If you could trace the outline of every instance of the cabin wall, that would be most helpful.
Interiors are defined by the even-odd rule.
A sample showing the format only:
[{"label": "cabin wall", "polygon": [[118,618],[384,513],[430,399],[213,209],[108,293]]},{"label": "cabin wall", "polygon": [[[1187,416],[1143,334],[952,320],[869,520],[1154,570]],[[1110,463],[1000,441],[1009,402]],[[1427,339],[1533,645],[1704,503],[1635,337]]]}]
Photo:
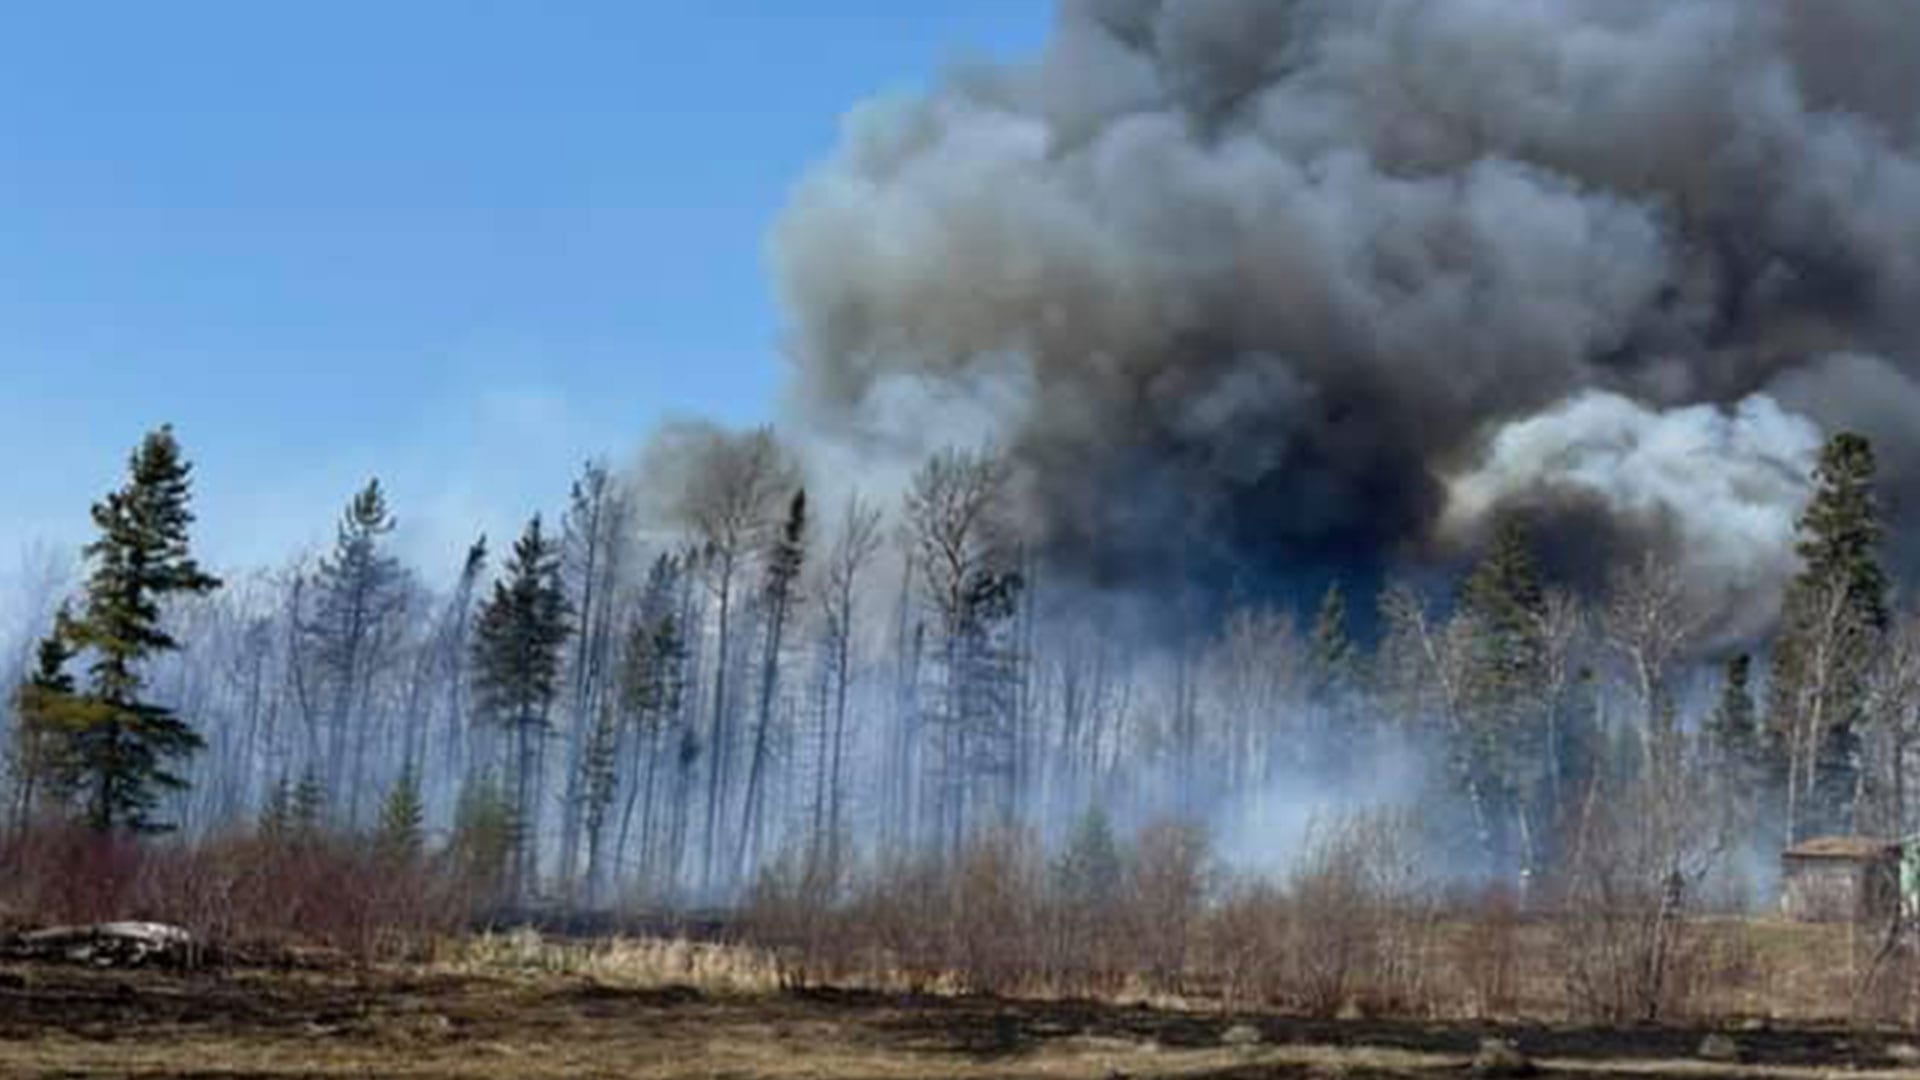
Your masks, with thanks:
[{"label": "cabin wall", "polygon": [[1886,914],[1898,903],[1898,865],[1839,859],[1788,859],[1783,867],[1783,914],[1792,919],[1815,922],[1843,922]]}]

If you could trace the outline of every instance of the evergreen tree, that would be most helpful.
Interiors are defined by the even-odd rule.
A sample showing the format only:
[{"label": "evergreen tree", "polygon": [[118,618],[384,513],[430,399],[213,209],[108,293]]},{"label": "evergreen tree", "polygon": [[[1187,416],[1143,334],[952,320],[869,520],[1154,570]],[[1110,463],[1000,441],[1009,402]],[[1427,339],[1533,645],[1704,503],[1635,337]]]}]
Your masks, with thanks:
[{"label": "evergreen tree", "polygon": [[1463,584],[1461,607],[1478,622],[1479,692],[1483,697],[1505,701],[1522,695],[1530,687],[1543,650],[1539,627],[1546,607],[1546,594],[1532,554],[1531,535],[1522,517],[1509,513],[1500,517],[1488,550]]},{"label": "evergreen tree", "polygon": [[163,604],[172,597],[209,594],[222,582],[202,570],[189,551],[191,469],[168,425],[148,434],[130,459],[128,482],[92,508],[92,518],[101,535],[83,550],[91,565],[82,614],[68,625],[70,642],[90,658],[86,688],[61,707],[66,716],[57,751],[67,782],[86,793],[86,821],[99,832],[125,827],[143,832],[168,828],[150,817],[161,792],[185,789],[186,781],[173,771],[174,763],[203,748],[197,731],[168,708],[145,699],[144,662],[180,647],[163,625]]},{"label": "evergreen tree", "polygon": [[321,562],[312,585],[316,611],[303,626],[326,698],[328,740],[326,759],[329,785],[336,795],[345,797],[347,822],[357,823],[367,755],[368,719],[364,714],[370,681],[381,654],[395,632],[406,596],[406,576],[398,560],[381,550],[381,542],[396,526],[377,478],[355,494],[341,516],[332,552]]},{"label": "evergreen tree", "polygon": [[618,754],[620,739],[620,729],[617,712],[611,700],[603,699],[582,751],[579,784],[581,814],[587,857],[587,900],[590,905],[597,900],[605,824],[619,784]]},{"label": "evergreen tree", "polygon": [[454,870],[478,899],[493,901],[501,899],[507,885],[510,860],[516,846],[518,831],[515,808],[490,773],[463,785],[456,807],[451,840],[448,852]]},{"label": "evergreen tree", "polygon": [[1095,804],[1078,820],[1062,853],[1051,868],[1057,907],[1056,939],[1069,976],[1085,976],[1093,966],[1110,960],[1118,928],[1115,924],[1125,870],[1122,855],[1105,812]]},{"label": "evergreen tree", "polygon": [[[637,808],[645,808],[641,827],[641,847],[645,850],[652,846],[656,787],[671,728],[680,716],[688,679],[689,645],[682,631],[676,595],[682,593],[684,560],[662,554],[651,569],[638,615],[627,630],[620,660],[615,696],[622,726],[630,731],[631,762],[616,848],[625,858]],[[689,724],[681,727],[679,780],[688,780],[699,751],[698,737]],[[688,808],[682,803],[674,807],[675,814],[684,814]]]},{"label": "evergreen tree", "polygon": [[601,462],[589,462],[570,490],[569,505],[562,522],[561,563],[577,625],[569,665],[565,782],[558,877],[570,887],[575,881],[583,817],[592,810],[587,786],[595,772],[586,760],[607,712],[604,703],[617,633],[616,588],[624,572],[625,537],[630,521],[630,500],[610,470]]},{"label": "evergreen tree", "polygon": [[1326,705],[1351,688],[1357,661],[1357,649],[1348,635],[1348,618],[1345,598],[1339,582],[1331,584],[1324,595],[1314,623],[1310,645],[1310,697],[1315,703]]},{"label": "evergreen tree", "polygon": [[1862,436],[1842,431],[1825,444],[1814,474],[1815,492],[1798,523],[1801,570],[1788,589],[1769,682],[1769,744],[1783,756],[1784,795],[1794,839],[1816,831],[1850,831],[1862,768],[1859,758],[1869,656],[1888,625],[1887,580],[1878,560],[1882,533],[1874,491],[1875,459],[1871,444]]},{"label": "evergreen tree", "polygon": [[1357,650],[1348,635],[1345,596],[1337,581],[1328,587],[1316,616],[1309,642],[1306,695],[1312,727],[1306,739],[1305,756],[1317,774],[1336,781],[1344,780],[1360,754],[1360,712],[1352,707],[1358,672]]},{"label": "evergreen tree", "polygon": [[1744,775],[1760,761],[1759,733],[1751,685],[1751,656],[1742,652],[1729,660],[1724,668],[1720,698],[1707,723],[1706,732],[1713,759],[1729,777]]},{"label": "evergreen tree", "polygon": [[383,858],[400,865],[410,865],[418,861],[422,853],[424,809],[419,782],[413,768],[403,770],[390,789],[382,809],[376,845]]},{"label": "evergreen tree", "polygon": [[549,711],[559,688],[561,652],[569,633],[569,609],[560,580],[558,546],[543,534],[540,517],[533,517],[515,547],[502,577],[481,609],[474,638],[474,686],[481,713],[509,729],[514,739],[513,779],[517,837],[513,887],[521,900],[530,887],[537,860],[534,838],[537,825],[534,778],[537,742],[549,732]]},{"label": "evergreen tree", "polygon": [[328,802],[327,787],[311,766],[303,772],[292,793],[288,819],[292,837],[302,841],[310,841],[318,836],[325,821]]},{"label": "evergreen tree", "polygon": [[1800,539],[1797,549],[1804,566],[1801,583],[1844,583],[1850,606],[1862,623],[1877,633],[1886,630],[1889,618],[1886,576],[1879,562],[1882,532],[1874,490],[1876,463],[1871,443],[1863,436],[1843,432],[1832,437],[1824,447],[1814,474],[1816,491],[1799,522]]},{"label": "evergreen tree", "polygon": [[1116,901],[1122,881],[1123,867],[1121,853],[1105,811],[1094,805],[1077,822],[1066,847],[1053,868],[1056,886],[1066,904],[1084,913]]},{"label": "evergreen tree", "polygon": [[263,803],[257,827],[260,837],[272,843],[283,843],[293,831],[293,790],[288,778],[283,774],[275,782]]},{"label": "evergreen tree", "polygon": [[1490,546],[1463,584],[1459,616],[1468,642],[1461,701],[1463,730],[1455,732],[1456,754],[1487,802],[1490,856],[1497,870],[1530,870],[1534,854],[1526,845],[1541,841],[1543,808],[1536,805],[1552,766],[1546,746],[1543,692],[1547,671],[1547,643],[1543,630],[1547,608],[1546,592],[1534,561],[1529,530],[1517,514],[1500,516]]},{"label": "evergreen tree", "polygon": [[13,809],[16,825],[24,829],[39,810],[39,798],[58,791],[61,777],[71,772],[70,764],[59,756],[67,738],[87,716],[76,695],[76,684],[66,665],[78,654],[71,642],[72,631],[70,610],[63,606],[57,614],[54,629],[38,644],[35,672],[17,689],[14,702],[17,721],[7,763],[14,782],[15,803]]}]

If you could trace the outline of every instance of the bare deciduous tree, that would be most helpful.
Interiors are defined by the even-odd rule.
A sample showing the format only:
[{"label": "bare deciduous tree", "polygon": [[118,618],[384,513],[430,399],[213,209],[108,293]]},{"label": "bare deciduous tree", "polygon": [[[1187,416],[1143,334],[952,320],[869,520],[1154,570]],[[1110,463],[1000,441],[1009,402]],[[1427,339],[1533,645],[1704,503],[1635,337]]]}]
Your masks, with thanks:
[{"label": "bare deciduous tree", "polygon": [[703,552],[707,584],[714,598],[715,644],[709,707],[706,813],[701,859],[702,885],[713,886],[716,856],[723,842],[723,824],[730,791],[733,741],[732,706],[727,690],[733,674],[733,624],[739,576],[748,560],[763,549],[779,503],[794,487],[798,471],[788,451],[778,443],[771,429],[763,427],[738,435],[713,430],[684,448],[688,459],[679,463],[683,479],[675,495],[673,511],[692,532]]},{"label": "bare deciduous tree", "polygon": [[1675,567],[1649,554],[1632,568],[1615,576],[1601,622],[1606,640],[1626,666],[1632,691],[1641,710],[1643,757],[1651,774],[1658,775],[1677,769],[1682,748],[1670,686],[1673,668],[1701,628],[1701,620],[1690,606],[1682,577]]},{"label": "bare deciduous tree", "polygon": [[934,810],[936,837],[956,850],[965,831],[967,791],[977,756],[991,752],[981,732],[990,712],[981,699],[985,687],[973,677],[975,661],[981,658],[982,632],[1006,599],[1014,555],[1003,503],[1011,476],[1006,461],[993,453],[949,450],[930,458],[915,476],[905,501],[906,536],[914,551],[924,593],[938,623],[941,686],[937,695],[941,774]]},{"label": "bare deciduous tree", "polygon": [[826,836],[828,864],[838,864],[845,792],[845,775],[850,695],[853,682],[857,604],[861,575],[878,551],[881,543],[881,513],[856,494],[847,500],[835,540],[824,569],[821,608],[831,700],[828,715],[820,728],[819,764],[812,816],[815,836]]}]

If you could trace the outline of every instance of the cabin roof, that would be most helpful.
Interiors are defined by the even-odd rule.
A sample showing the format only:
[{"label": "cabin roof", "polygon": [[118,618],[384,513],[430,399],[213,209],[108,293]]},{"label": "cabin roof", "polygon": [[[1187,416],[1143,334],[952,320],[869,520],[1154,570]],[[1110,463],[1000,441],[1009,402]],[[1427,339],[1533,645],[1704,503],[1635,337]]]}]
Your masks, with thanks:
[{"label": "cabin roof", "polygon": [[1806,859],[1869,860],[1897,855],[1902,847],[1898,841],[1856,836],[1826,836],[1808,839],[1787,849],[1784,853],[1785,858]]}]

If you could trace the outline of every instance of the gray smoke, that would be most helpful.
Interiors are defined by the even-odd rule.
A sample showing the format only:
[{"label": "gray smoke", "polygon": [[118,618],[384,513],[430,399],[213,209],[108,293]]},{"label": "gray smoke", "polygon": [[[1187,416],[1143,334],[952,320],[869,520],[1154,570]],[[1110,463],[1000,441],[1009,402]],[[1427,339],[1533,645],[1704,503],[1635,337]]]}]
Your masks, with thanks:
[{"label": "gray smoke", "polygon": [[[1880,438],[1892,481],[1920,479],[1920,427],[1899,406],[1920,401],[1912,341],[1920,284],[1920,20],[1899,0],[1062,0],[1052,41],[1033,62],[952,71],[927,95],[867,102],[849,114],[838,151],[804,178],[774,232],[771,257],[789,321],[795,404],[811,426],[902,455],[943,442],[940,401],[992,402],[992,434],[1018,461],[1037,540],[1104,581],[1178,567],[1278,577],[1304,569],[1365,570],[1442,550],[1465,514],[1487,514],[1508,494],[1573,514],[1603,513],[1624,533],[1682,546],[1741,542],[1686,560],[1709,590],[1776,574],[1802,485],[1750,482],[1757,468],[1806,464],[1810,427],[1857,426]],[[1631,428],[1705,432],[1686,481],[1717,499],[1698,505],[1641,451],[1615,449],[1588,460],[1549,453],[1552,425],[1604,417]],[[1702,506],[1734,506],[1735,522],[1704,523]]]}]

